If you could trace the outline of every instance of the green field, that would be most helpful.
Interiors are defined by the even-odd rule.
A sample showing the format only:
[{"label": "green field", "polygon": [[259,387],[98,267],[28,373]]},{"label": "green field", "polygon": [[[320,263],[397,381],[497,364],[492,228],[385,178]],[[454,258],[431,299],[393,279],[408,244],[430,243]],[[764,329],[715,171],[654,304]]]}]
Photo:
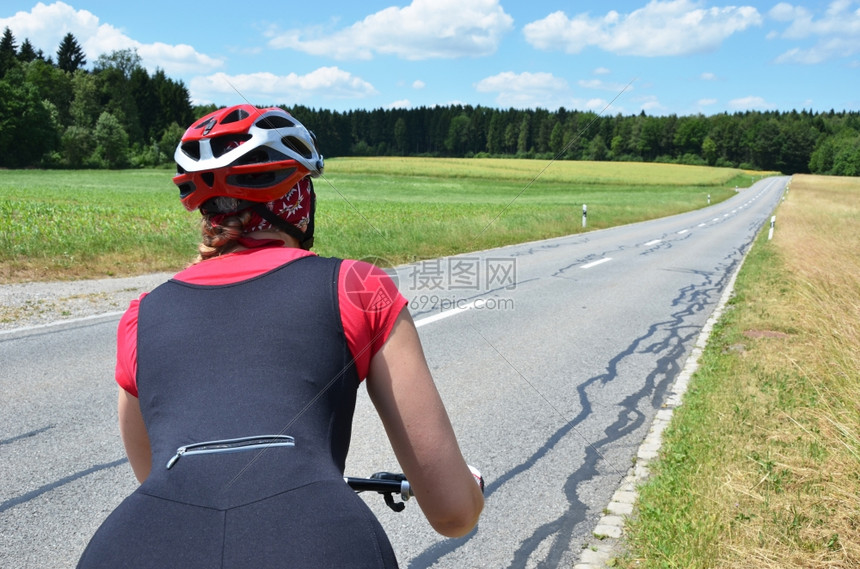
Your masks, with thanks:
[{"label": "green field", "polygon": [[[709,194],[713,204],[732,196],[736,186],[748,187],[755,178],[741,170],[659,164],[477,159],[344,158],[328,160],[324,177],[315,181],[318,195],[316,251],[322,255],[358,258],[373,256],[393,264],[581,232],[583,203],[588,205],[588,231],[706,207]],[[198,215],[182,209],[169,170],[65,171],[20,170],[0,172],[0,282],[130,275],[182,268],[196,255]]]}]

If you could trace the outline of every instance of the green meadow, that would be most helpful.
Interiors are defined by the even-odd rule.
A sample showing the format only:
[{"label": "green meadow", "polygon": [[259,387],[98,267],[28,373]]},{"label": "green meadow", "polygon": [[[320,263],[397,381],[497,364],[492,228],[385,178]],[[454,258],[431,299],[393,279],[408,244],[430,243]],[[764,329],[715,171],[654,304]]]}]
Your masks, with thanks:
[{"label": "green meadow", "polygon": [[[604,228],[694,210],[730,197],[737,187],[747,187],[762,173],[750,174],[741,170],[663,164],[519,160],[509,159],[344,158],[327,160],[325,174],[314,182],[318,196],[315,251],[322,255],[354,258],[375,257],[394,264]],[[183,210],[168,169],[108,171],[7,170],[0,173],[0,282],[107,277],[176,270],[188,264],[196,254],[198,214]],[[582,227],[582,204],[588,204],[587,228]]]}]

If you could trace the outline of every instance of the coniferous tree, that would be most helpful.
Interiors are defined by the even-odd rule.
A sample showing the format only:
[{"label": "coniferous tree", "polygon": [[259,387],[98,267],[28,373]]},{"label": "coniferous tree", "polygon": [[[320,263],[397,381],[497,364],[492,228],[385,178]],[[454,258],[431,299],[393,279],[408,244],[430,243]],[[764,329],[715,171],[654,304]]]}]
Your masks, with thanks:
[{"label": "coniferous tree", "polygon": [[13,65],[17,57],[17,47],[14,36],[10,28],[6,27],[3,34],[2,38],[0,38],[0,77],[1,79]]},{"label": "coniferous tree", "polygon": [[67,33],[60,45],[57,52],[57,66],[64,71],[71,73],[86,66],[86,58],[80,46],[72,33]]},{"label": "coniferous tree", "polygon": [[17,55],[18,60],[24,63],[28,63],[39,58],[34,48],[29,39],[25,39],[20,48]]}]

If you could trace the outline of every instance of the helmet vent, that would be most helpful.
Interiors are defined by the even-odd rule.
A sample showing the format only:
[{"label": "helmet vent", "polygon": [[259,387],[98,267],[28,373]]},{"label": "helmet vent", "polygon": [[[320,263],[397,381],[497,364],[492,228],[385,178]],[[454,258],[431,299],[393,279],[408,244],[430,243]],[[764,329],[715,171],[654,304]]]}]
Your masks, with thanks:
[{"label": "helmet vent", "polygon": [[183,199],[195,191],[195,185],[191,182],[186,182],[188,183],[183,183],[178,186],[180,194],[180,198]]},{"label": "helmet vent", "polygon": [[215,176],[213,172],[204,172],[200,176],[204,183],[206,183],[210,188],[214,185],[215,177]]},{"label": "helmet vent", "polygon": [[244,120],[251,115],[243,108],[238,108],[223,118],[220,124],[227,124]]},{"label": "helmet vent", "polygon": [[240,187],[251,188],[265,188],[276,185],[291,176],[296,170],[296,168],[289,168],[283,170],[233,175],[227,177],[227,182]]},{"label": "helmet vent", "polygon": [[271,161],[268,152],[261,148],[259,148],[237,159],[235,164],[240,165],[267,163]]},{"label": "helmet vent", "polygon": [[291,128],[296,126],[294,122],[283,116],[275,115],[269,115],[258,121],[255,126],[262,129],[270,129]]},{"label": "helmet vent", "polygon": [[189,141],[181,145],[182,150],[186,155],[195,160],[200,160],[200,148],[199,141]]},{"label": "helmet vent", "polygon": [[211,139],[210,143],[213,155],[216,159],[227,152],[236,148],[253,137],[249,134],[232,134]]},{"label": "helmet vent", "polygon": [[291,136],[287,136],[282,138],[281,142],[289,148],[306,159],[311,159],[313,155],[312,151],[302,141],[295,137]]}]

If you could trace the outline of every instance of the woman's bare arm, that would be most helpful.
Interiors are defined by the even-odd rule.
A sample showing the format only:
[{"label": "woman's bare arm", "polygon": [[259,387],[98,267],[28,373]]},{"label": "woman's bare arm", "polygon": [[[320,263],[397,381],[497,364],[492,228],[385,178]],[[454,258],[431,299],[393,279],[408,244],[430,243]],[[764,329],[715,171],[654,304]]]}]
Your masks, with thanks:
[{"label": "woman's bare arm", "polygon": [[119,428],[129,461],[137,480],[141,483],[149,476],[152,460],[150,443],[141,412],[138,399],[121,388],[119,388],[118,406]]},{"label": "woman's bare arm", "polygon": [[404,308],[398,317],[387,341],[372,359],[367,384],[368,392],[379,414],[401,467],[412,487],[418,502],[432,527],[441,534],[450,537],[459,537],[471,531],[477,523],[483,504],[483,496],[462,455],[448,416],[428,368],[416,329],[408,310]]}]

